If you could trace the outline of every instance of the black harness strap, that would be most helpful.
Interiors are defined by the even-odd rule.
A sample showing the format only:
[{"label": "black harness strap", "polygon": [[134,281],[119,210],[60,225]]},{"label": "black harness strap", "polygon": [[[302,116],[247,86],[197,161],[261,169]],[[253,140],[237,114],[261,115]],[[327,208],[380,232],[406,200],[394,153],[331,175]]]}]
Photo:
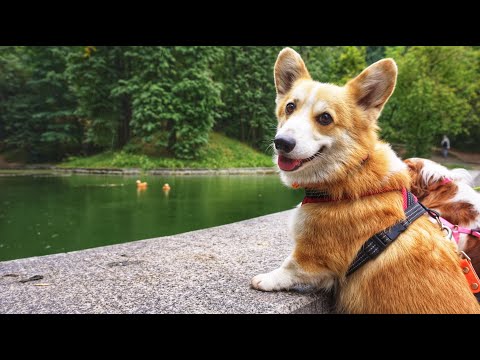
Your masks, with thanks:
[{"label": "black harness strap", "polygon": [[327,191],[323,190],[321,190],[306,188],[305,191],[305,197],[309,198],[322,199],[322,200],[331,199],[331,198]]},{"label": "black harness strap", "polygon": [[397,239],[400,234],[407,229],[409,225],[426,212],[425,208],[419,203],[412,193],[406,191],[406,197],[407,207],[404,212],[405,212],[406,218],[391,227],[380,232],[374,235],[364,243],[348,270],[346,276],[350,275],[357,270],[367,262],[375,258],[390,245],[393,241]]}]

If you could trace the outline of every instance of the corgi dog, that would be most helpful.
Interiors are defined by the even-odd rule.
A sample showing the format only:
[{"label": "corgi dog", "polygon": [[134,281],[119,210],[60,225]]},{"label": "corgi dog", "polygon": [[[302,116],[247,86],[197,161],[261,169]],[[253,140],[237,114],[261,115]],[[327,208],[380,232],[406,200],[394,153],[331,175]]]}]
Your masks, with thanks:
[{"label": "corgi dog", "polygon": [[446,240],[439,227],[424,216],[419,217],[374,259],[366,263],[353,273],[347,275],[363,244],[374,235],[405,219],[403,189],[410,189],[410,178],[406,164],[400,160],[388,144],[379,140],[377,120],[385,104],[394,90],[398,68],[392,59],[383,59],[373,64],[342,87],[313,81],[300,55],[289,47],[279,53],[274,69],[274,78],[276,90],[276,115],[278,119],[274,159],[278,166],[281,179],[286,186],[329,194],[326,202],[305,202],[294,210],[290,231],[295,242],[293,251],[278,269],[254,277],[250,283],[253,288],[264,291],[289,289],[298,284],[305,284],[336,290],[336,311],[350,313],[480,313],[480,306],[471,291],[459,264],[459,256],[453,243]]},{"label": "corgi dog", "polygon": [[407,164],[412,179],[411,188],[412,193],[426,206],[439,212],[441,216],[451,223],[465,229],[477,230],[474,234],[460,233],[456,236],[459,250],[463,251],[472,259],[472,263],[477,274],[480,273],[480,238],[474,235],[480,234],[480,194],[473,189],[473,178],[467,170],[463,169],[456,169],[450,170],[443,166],[430,160],[421,158],[411,158],[403,161]]}]

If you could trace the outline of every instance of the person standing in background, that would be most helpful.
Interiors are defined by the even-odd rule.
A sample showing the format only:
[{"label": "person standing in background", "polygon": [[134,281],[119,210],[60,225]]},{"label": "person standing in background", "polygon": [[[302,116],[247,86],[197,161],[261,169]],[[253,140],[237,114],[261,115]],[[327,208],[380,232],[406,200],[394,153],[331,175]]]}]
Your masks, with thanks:
[{"label": "person standing in background", "polygon": [[442,152],[443,157],[446,158],[447,158],[448,154],[448,150],[450,149],[450,141],[447,135],[443,135],[443,138],[441,142]]}]

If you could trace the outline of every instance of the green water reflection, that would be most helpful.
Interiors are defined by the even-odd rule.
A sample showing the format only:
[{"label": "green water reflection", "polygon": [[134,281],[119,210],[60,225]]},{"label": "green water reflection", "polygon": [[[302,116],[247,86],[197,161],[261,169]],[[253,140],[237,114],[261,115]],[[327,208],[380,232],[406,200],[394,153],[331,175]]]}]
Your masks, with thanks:
[{"label": "green water reflection", "polygon": [[[135,183],[136,177],[74,175],[70,176],[36,176],[0,177],[0,260],[5,260],[70,251],[173,234],[225,224],[292,208],[301,201],[302,193],[285,188],[276,175],[260,176],[142,177],[150,185],[143,191],[138,191]],[[161,188],[167,181],[172,188],[167,195]]]}]

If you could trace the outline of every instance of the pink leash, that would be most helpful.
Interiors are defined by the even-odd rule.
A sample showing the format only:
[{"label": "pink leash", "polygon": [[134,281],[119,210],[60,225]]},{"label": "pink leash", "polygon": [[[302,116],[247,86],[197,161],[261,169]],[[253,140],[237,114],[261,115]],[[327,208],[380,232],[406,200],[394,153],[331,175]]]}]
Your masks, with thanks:
[{"label": "pink leash", "polygon": [[480,230],[475,229],[471,229],[460,227],[461,226],[451,224],[451,223],[442,217],[440,217],[441,222],[446,226],[452,230],[452,233],[455,240],[458,245],[460,233],[462,233],[474,236],[478,238],[480,238]]},{"label": "pink leash", "polygon": [[[452,230],[453,237],[458,245],[460,233],[471,235],[480,238],[480,230],[464,228],[457,225],[455,225],[451,223],[442,217],[440,217],[441,223]],[[444,185],[449,183],[453,181],[451,178],[446,178],[442,180],[441,185]]]}]

